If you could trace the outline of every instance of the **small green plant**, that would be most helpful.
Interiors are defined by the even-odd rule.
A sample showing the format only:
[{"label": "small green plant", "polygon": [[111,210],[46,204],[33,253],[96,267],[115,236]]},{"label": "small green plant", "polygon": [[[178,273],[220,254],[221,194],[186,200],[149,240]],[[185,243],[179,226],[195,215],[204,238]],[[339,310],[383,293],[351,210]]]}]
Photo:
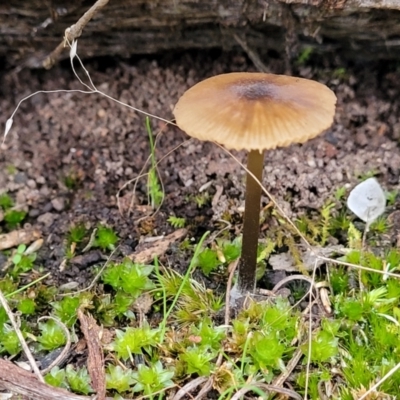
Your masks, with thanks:
[{"label": "small green plant", "polygon": [[81,302],[80,297],[71,297],[64,297],[59,301],[53,302],[52,304],[54,315],[69,327],[70,327],[76,322],[77,316],[77,310]]},{"label": "small green plant", "polygon": [[372,169],[365,172],[359,174],[358,177],[358,178],[360,182],[364,181],[368,179],[376,176],[379,175],[379,171],[376,169]]},{"label": "small green plant", "polygon": [[4,217],[4,221],[6,222],[8,229],[12,229],[19,225],[25,218],[27,214],[25,211],[21,210],[8,209],[5,213]]},{"label": "small green plant", "polygon": [[269,368],[280,369],[284,369],[284,364],[282,358],[285,352],[285,345],[280,341],[275,332],[262,333],[260,332],[254,332],[249,344],[249,352],[253,358],[253,360],[257,367],[262,370],[266,370]]},{"label": "small green plant", "polygon": [[200,342],[202,346],[206,346],[214,350],[217,350],[221,348],[221,342],[226,336],[224,327],[215,327],[210,319],[207,318],[206,320],[200,322],[199,326],[192,326],[191,331],[192,334],[200,338]]},{"label": "small green plant", "polygon": [[347,237],[348,243],[348,247],[351,249],[360,249],[362,245],[362,234],[355,226],[352,222],[348,223]]},{"label": "small green plant", "polygon": [[[138,295],[139,291],[141,291],[140,287],[139,290],[137,294],[133,296],[132,294],[126,293],[122,291],[117,291],[113,299],[112,306],[113,309],[116,315],[116,316],[125,315],[129,311],[131,306],[134,301],[134,300]],[[151,284],[152,286],[152,281]]]},{"label": "small green plant", "polygon": [[[294,314],[289,303],[285,300],[277,298],[275,303],[270,304],[253,302],[249,304],[248,309],[241,312],[238,317],[233,323],[234,328],[233,335],[236,345],[251,356],[252,362],[243,365],[242,369],[247,370],[250,374],[261,370],[264,374],[268,371],[284,369],[284,360],[291,355],[293,351],[290,344],[297,334],[298,316]],[[253,333],[249,336],[249,329],[256,324],[257,324]]]},{"label": "small green plant", "polygon": [[346,232],[349,230],[350,226],[351,220],[348,214],[347,213],[345,208],[342,208],[336,216],[332,216],[332,218],[330,224],[330,233],[333,235],[337,235],[342,232]]},{"label": "small green plant", "polygon": [[321,208],[319,216],[317,221],[313,218],[306,215],[302,215],[296,222],[298,229],[305,235],[306,235],[312,244],[317,244],[323,246],[325,245],[331,235],[334,224],[332,215],[332,211],[336,205],[334,203],[328,202]]},{"label": "small green plant", "polygon": [[384,216],[380,216],[370,225],[369,230],[374,233],[381,234],[387,233],[390,227],[390,225],[386,217]]},{"label": "small green plant", "polygon": [[15,331],[11,326],[7,324],[3,324],[0,331],[0,354],[6,353],[12,356],[19,354],[22,348],[18,337]]},{"label": "small green plant", "polygon": [[263,326],[269,330],[272,329],[277,331],[279,337],[284,337],[287,342],[289,342],[294,338],[296,334],[296,330],[298,323],[298,317],[295,312],[291,308],[290,303],[286,300],[278,297],[274,304],[267,304],[262,306],[261,311]]},{"label": "small green plant", "polygon": [[320,244],[323,246],[325,245],[330,235],[329,236],[329,231],[331,218],[331,214],[332,210],[335,205],[334,203],[327,203],[329,204],[325,204],[321,210],[321,219],[320,226],[321,228],[319,240]]},{"label": "small green plant", "polygon": [[65,334],[63,330],[60,325],[55,322],[55,321],[51,319],[43,323],[39,323],[39,329],[41,332],[40,337],[39,335],[38,340],[41,349],[50,351],[58,348],[62,346],[66,343],[66,339]]},{"label": "small green plant", "polygon": [[341,186],[343,187],[339,187],[335,192],[334,196],[337,201],[341,201],[344,197],[346,194],[347,190],[345,186]]},{"label": "small green plant", "polygon": [[90,384],[90,377],[86,367],[80,368],[75,370],[72,365],[68,364],[66,368],[66,379],[71,390],[77,393],[87,395],[94,392]]},{"label": "small green plant", "polygon": [[386,192],[386,196],[387,202],[389,206],[393,206],[395,204],[397,197],[399,193],[399,191],[397,190],[394,190]]},{"label": "small green plant", "polygon": [[218,258],[216,251],[213,250],[208,248],[205,248],[198,256],[197,264],[201,269],[203,273],[207,276],[209,276],[211,272],[215,271],[218,266],[222,264],[220,260]]},{"label": "small green plant", "polygon": [[216,352],[207,346],[193,346],[188,348],[181,354],[179,358],[185,364],[187,374],[196,374],[200,376],[209,376],[212,370],[212,366],[211,362],[216,356]]},{"label": "small green plant", "polygon": [[[316,333],[312,340],[311,345],[311,353],[310,357],[311,361],[316,362],[322,362],[327,361],[334,357],[338,355],[339,350],[338,346],[339,340],[337,336],[340,326],[340,321],[336,321],[322,320],[322,329]],[[303,344],[302,349],[305,355],[308,357],[309,345],[308,343],[304,345]]]},{"label": "small green plant", "polygon": [[309,60],[313,52],[313,48],[309,46],[302,49],[297,58],[296,62],[298,65],[302,65],[306,64]]},{"label": "small green plant", "polygon": [[112,228],[101,225],[99,226],[98,226],[95,239],[94,244],[95,247],[99,247],[104,250],[113,250],[115,249],[115,245],[118,241],[118,237]]},{"label": "small green plant", "polygon": [[339,266],[335,268],[333,268],[330,272],[330,281],[332,289],[334,294],[339,294],[346,293],[346,292],[349,288],[349,275],[347,269],[340,266]]},{"label": "small green plant", "polygon": [[72,190],[76,190],[79,185],[80,180],[78,175],[76,173],[72,172],[70,173],[64,177],[64,183],[67,189]]},{"label": "small green plant", "polygon": [[138,367],[138,372],[133,372],[132,377],[136,383],[132,390],[135,392],[142,392],[146,396],[151,396],[164,389],[174,386],[172,379],[174,375],[174,371],[168,369],[164,369],[160,361],[156,361],[154,364],[148,367],[148,366],[141,364]]},{"label": "small green plant", "polygon": [[67,238],[68,238],[68,242],[69,244],[74,243],[81,243],[86,236],[87,234],[87,230],[83,224],[78,224],[73,226],[69,229],[69,230]]},{"label": "small green plant", "polygon": [[116,291],[122,291],[136,298],[144,291],[154,289],[154,284],[149,277],[155,266],[149,265],[136,264],[127,258],[122,263],[112,264],[103,274],[102,278],[104,283],[111,285]]},{"label": "small green plant", "polygon": [[186,220],[187,219],[174,216],[170,216],[167,220],[171,225],[172,227],[177,228],[183,228],[186,224]]},{"label": "small green plant", "polygon": [[158,342],[158,335],[159,331],[156,329],[150,329],[147,325],[139,328],[133,328],[129,327],[125,329],[125,331],[120,330],[116,330],[116,338],[112,345],[114,350],[118,356],[125,360],[129,359],[132,354],[143,354],[143,349],[149,353],[151,351],[151,347],[155,347]]},{"label": "small green plant", "polygon": [[0,289],[6,296],[13,292],[17,289],[17,284],[15,280],[11,277],[7,275],[8,276],[3,277],[0,280]]},{"label": "small green plant", "polygon": [[4,210],[6,210],[12,207],[13,207],[14,204],[12,198],[6,193],[4,193],[0,195],[0,207]]},{"label": "small green plant", "polygon": [[15,264],[13,265],[18,265],[21,261],[23,256],[26,249],[26,245],[24,244],[20,244],[17,249],[15,254],[13,255],[12,262]]},{"label": "small green plant", "polygon": [[17,169],[14,165],[10,164],[8,166],[7,164],[6,170],[8,175],[15,175],[17,173]]},{"label": "small green plant", "polygon": [[207,276],[216,271],[218,267],[224,264],[228,264],[233,261],[240,257],[241,249],[241,243],[238,239],[231,242],[224,240],[217,240],[216,244],[214,244],[212,249],[208,248],[203,249],[199,254],[197,260],[197,264],[201,269],[203,273]]},{"label": "small green plant", "polygon": [[[214,315],[222,309],[224,303],[223,296],[217,295],[203,285],[192,279],[189,279],[187,274],[183,277],[173,270],[165,270],[162,275],[159,275],[159,283],[163,290],[167,299],[173,299],[174,310],[172,318],[180,325],[182,326],[199,322],[206,318]],[[193,259],[193,266],[195,265]]]},{"label": "small green plant", "polygon": [[199,194],[194,197],[194,201],[196,202],[198,208],[202,208],[205,205],[210,201],[210,196],[208,192],[204,192]]},{"label": "small green plant", "polygon": [[66,373],[64,369],[60,369],[57,365],[51,369],[51,370],[44,378],[46,383],[53,386],[58,387],[65,388],[63,389],[68,389],[68,386],[66,382]]},{"label": "small green plant", "polygon": [[[231,242],[229,241],[217,241],[218,247],[222,249],[223,256],[227,264],[239,258],[241,253],[241,240],[235,240]],[[269,250],[269,243],[264,246],[262,244],[259,248],[258,257],[266,258],[270,254],[267,254]],[[257,261],[258,262],[262,260],[258,258]]]},{"label": "small green plant", "polygon": [[35,313],[36,309],[36,305],[34,300],[30,298],[23,298],[18,301],[17,308],[20,313],[24,315],[31,315]]},{"label": "small green plant", "polygon": [[[325,377],[326,373],[320,373],[319,371],[314,373],[308,371],[306,372],[301,371],[297,378],[297,383],[300,388],[304,388],[307,381],[308,393],[308,398],[312,400],[320,400],[320,392],[321,382],[325,381],[330,382],[332,378],[328,373],[328,377]],[[343,400],[353,400],[353,396],[348,399],[343,398]]]},{"label": "small green plant", "polygon": [[26,244],[22,244],[18,246],[15,254],[13,255],[12,260],[14,267],[12,273],[14,277],[20,273],[24,273],[32,270],[34,263],[36,259],[37,255],[36,253],[25,254],[26,250]]},{"label": "small green plant", "polygon": [[134,385],[135,381],[132,370],[126,369],[122,369],[120,365],[117,366],[109,364],[106,371],[106,385],[107,389],[116,390],[119,394],[127,391]]},{"label": "small green plant", "polygon": [[147,184],[149,200],[150,205],[154,209],[161,205],[164,198],[164,193],[160,184],[155,156],[155,144],[153,138],[152,130],[150,124],[150,119],[146,116],[146,127],[149,138],[150,147],[150,151],[151,167],[148,174],[148,180]]},{"label": "small green plant", "polygon": [[334,70],[332,75],[333,75],[334,78],[342,79],[342,80],[347,78],[348,74],[346,68],[342,67],[339,67]]}]

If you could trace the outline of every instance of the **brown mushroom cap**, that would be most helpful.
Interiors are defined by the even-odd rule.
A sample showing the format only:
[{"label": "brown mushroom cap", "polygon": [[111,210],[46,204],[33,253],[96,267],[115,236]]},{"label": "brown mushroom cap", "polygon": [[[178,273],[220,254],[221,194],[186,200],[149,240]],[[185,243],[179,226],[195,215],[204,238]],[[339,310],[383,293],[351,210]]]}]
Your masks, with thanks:
[{"label": "brown mushroom cap", "polygon": [[173,112],[178,126],[189,135],[201,140],[218,142],[230,149],[263,150],[307,141],[330,127],[333,121],[335,110],[336,96],[328,87],[315,81],[288,76],[259,73],[230,73],[212,77],[195,85],[185,92],[177,103]]}]

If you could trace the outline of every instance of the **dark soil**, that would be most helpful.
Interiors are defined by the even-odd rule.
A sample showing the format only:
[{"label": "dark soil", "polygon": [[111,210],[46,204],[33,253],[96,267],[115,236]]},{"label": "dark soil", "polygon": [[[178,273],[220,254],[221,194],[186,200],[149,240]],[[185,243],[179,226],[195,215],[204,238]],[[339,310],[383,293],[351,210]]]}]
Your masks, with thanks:
[{"label": "dark soil", "polygon": [[[9,193],[21,207],[28,211],[27,223],[41,230],[45,242],[39,253],[39,259],[46,271],[51,269],[53,281],[59,283],[77,281],[83,287],[93,276],[90,265],[102,258],[96,254],[86,262],[71,263],[61,272],[59,268],[65,257],[67,232],[71,226],[81,223],[92,229],[100,223],[113,227],[120,238],[119,254],[132,254],[143,237],[165,235],[174,230],[166,220],[171,215],[187,218],[190,237],[197,238],[208,229],[216,230],[223,213],[234,214],[237,225],[232,227],[232,232],[240,233],[245,173],[230,156],[216,145],[190,140],[178,129],[155,119],[151,123],[155,134],[160,132],[156,153],[165,193],[165,202],[155,217],[148,217],[146,178],[139,180],[136,189],[136,206],[129,212],[134,182],[122,192],[118,208],[116,194],[122,186],[139,175],[149,156],[149,141],[145,126],[145,117],[100,96],[74,93],[36,94],[23,104],[14,118],[14,125],[0,151],[0,191]],[[294,74],[324,82],[335,91],[338,101],[335,123],[329,131],[308,143],[267,152],[264,183],[290,217],[320,208],[342,186],[350,187],[358,181],[358,176],[372,171],[387,191],[400,187],[400,73],[388,66],[377,64],[352,67],[327,63],[323,65],[294,67]],[[163,118],[172,119],[172,109],[180,95],[190,86],[202,79],[218,73],[255,70],[243,54],[235,53],[199,53],[125,61],[98,59],[85,63],[98,89],[120,100]],[[3,127],[20,99],[38,90],[83,89],[72,73],[68,62],[49,71],[22,70],[18,73],[1,72],[0,122]],[[201,209],[193,199],[207,183],[210,200]],[[168,256],[168,263],[183,270],[188,263],[172,250]],[[272,73],[284,73],[284,60],[272,60],[270,67]],[[245,154],[235,153],[243,161]]]}]

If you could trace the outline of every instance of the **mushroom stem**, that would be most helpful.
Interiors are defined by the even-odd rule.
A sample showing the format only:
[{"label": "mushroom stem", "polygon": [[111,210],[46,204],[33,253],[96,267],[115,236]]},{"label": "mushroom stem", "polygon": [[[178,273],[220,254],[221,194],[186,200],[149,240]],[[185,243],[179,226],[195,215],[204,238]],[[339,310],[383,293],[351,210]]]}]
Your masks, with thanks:
[{"label": "mushroom stem", "polygon": [[[256,280],[256,266],[259,230],[259,223],[261,196],[262,189],[259,183],[248,173],[247,176],[245,200],[244,223],[243,229],[242,250],[241,259],[239,265],[239,280],[238,287],[243,294],[247,292],[254,292]],[[248,155],[247,169],[261,182],[262,178],[264,155],[264,151],[255,150],[251,150]]]}]

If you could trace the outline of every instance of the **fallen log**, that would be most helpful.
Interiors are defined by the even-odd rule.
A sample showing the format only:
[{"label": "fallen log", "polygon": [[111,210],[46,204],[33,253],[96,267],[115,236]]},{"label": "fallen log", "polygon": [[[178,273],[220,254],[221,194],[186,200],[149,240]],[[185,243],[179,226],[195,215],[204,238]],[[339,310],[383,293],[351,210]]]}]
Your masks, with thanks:
[{"label": "fallen log", "polygon": [[[396,0],[196,0],[113,0],[103,7],[85,27],[79,43],[79,54],[84,57],[103,56],[119,56],[128,57],[134,54],[146,54],[191,49],[223,48],[227,50],[245,46],[253,50],[262,58],[267,58],[271,51],[285,54],[292,59],[306,49],[318,53],[336,53],[345,58],[356,60],[364,60],[380,58],[393,59],[400,58],[400,1]],[[66,29],[74,24],[96,1],[32,0],[11,0],[0,4],[0,55],[8,66],[42,67],[45,59],[61,42]],[[64,50],[62,57],[68,57],[68,52]]]}]

